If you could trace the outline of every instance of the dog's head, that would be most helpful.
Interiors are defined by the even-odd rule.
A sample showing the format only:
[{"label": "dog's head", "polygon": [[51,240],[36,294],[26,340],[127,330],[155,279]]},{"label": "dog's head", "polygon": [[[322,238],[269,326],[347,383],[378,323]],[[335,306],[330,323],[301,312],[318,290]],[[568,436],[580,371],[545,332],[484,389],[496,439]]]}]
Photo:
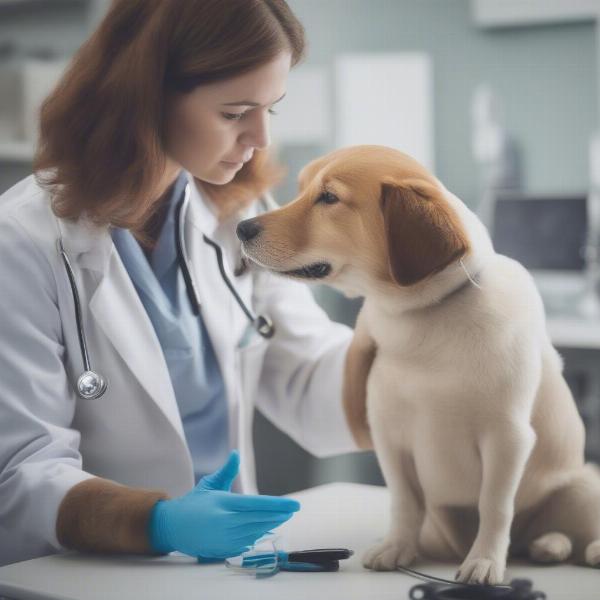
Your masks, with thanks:
[{"label": "dog's head", "polygon": [[305,280],[318,280],[350,293],[364,293],[372,282],[390,282],[405,287],[421,282],[462,257],[469,249],[468,238],[455,211],[437,182],[419,163],[403,153],[382,146],[356,146],[335,151],[308,164],[299,174],[299,195],[295,200],[279,209],[239,223],[237,230],[245,254],[258,264],[280,274]]}]

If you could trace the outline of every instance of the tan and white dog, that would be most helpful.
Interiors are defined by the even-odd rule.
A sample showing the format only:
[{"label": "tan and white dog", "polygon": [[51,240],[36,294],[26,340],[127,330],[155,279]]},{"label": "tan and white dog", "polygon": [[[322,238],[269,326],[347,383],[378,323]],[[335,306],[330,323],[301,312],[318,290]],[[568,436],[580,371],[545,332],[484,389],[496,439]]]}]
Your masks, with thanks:
[{"label": "tan and white dog", "polygon": [[299,175],[300,195],[283,208],[240,223],[237,230],[247,256],[258,264],[283,275],[326,283],[351,296],[365,296],[346,361],[344,400],[348,420],[361,447],[375,449],[391,496],[391,526],[386,538],[367,552],[362,564],[377,571],[410,565],[418,554],[442,560],[462,560],[457,576],[459,581],[496,584],[503,580],[508,555],[527,555],[539,562],[560,562],[569,558],[596,567],[600,566],[600,476],[593,465],[584,465],[584,427],[562,373],[561,360],[548,338],[542,301],[528,272],[515,261],[495,253],[485,227],[465,205],[415,160],[397,151],[379,146],[356,146],[335,151],[307,165]]}]

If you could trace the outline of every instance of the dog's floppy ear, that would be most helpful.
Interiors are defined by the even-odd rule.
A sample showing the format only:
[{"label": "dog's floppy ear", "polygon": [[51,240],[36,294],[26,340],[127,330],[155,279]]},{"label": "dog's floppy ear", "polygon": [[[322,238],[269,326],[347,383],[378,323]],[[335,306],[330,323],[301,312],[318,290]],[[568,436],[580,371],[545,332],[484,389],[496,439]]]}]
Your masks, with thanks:
[{"label": "dog's floppy ear", "polygon": [[469,250],[469,242],[457,216],[438,188],[433,184],[421,179],[411,179],[398,182],[382,182],[381,203],[387,241],[390,269],[392,276],[396,282],[403,286],[415,284],[430,275],[441,270],[453,261],[462,257]]}]

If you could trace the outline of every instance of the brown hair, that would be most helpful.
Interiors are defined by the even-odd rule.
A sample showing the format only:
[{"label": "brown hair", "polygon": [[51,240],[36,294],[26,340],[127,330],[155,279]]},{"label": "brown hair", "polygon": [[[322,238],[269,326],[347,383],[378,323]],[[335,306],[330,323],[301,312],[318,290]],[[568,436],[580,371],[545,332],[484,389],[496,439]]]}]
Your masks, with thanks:
[{"label": "brown hair", "polygon": [[[110,224],[131,229],[141,240],[145,239],[143,226],[156,209],[156,188],[164,174],[166,163],[163,141],[167,95],[172,92],[189,92],[197,86],[243,74],[272,60],[282,51],[292,51],[292,66],[301,60],[304,50],[304,30],[284,0],[113,0],[110,10],[96,31],[77,53],[58,85],[42,106],[39,143],[34,163],[37,182],[51,193],[53,212],[60,217],[76,221],[83,213],[97,225]],[[202,183],[209,195],[216,202],[222,219],[248,204],[280,179],[283,170],[264,151],[257,151],[229,183],[221,186]]]}]

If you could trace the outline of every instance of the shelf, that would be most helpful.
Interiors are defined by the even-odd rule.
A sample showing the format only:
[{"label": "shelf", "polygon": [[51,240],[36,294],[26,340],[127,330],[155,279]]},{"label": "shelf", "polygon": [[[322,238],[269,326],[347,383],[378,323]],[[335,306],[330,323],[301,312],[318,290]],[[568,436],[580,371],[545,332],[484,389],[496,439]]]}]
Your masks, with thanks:
[{"label": "shelf", "polygon": [[598,0],[472,0],[472,12],[476,24],[484,28],[503,27],[512,27],[588,21],[595,21],[600,14],[600,8]]},{"label": "shelf", "polygon": [[34,145],[32,142],[22,141],[0,141],[0,161],[5,162],[21,162],[28,163],[33,161],[34,153]]}]

